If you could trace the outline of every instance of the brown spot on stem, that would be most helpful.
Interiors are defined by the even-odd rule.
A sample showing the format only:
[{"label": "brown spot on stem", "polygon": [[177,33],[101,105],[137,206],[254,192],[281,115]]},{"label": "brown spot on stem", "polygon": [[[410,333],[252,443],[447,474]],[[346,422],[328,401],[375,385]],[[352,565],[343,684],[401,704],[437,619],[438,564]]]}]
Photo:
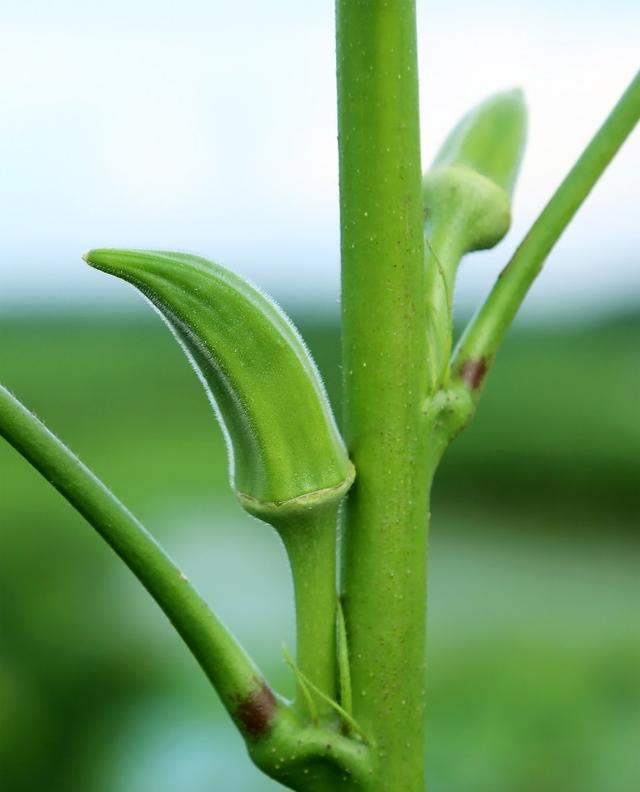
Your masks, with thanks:
[{"label": "brown spot on stem", "polygon": [[265,735],[269,730],[271,721],[277,710],[277,701],[273,692],[264,680],[260,680],[258,688],[245,697],[236,697],[235,716],[244,731],[250,736],[257,739]]},{"label": "brown spot on stem", "polygon": [[460,377],[474,390],[478,389],[482,383],[488,369],[487,359],[484,357],[477,359],[471,359],[464,361],[460,367],[459,372]]}]

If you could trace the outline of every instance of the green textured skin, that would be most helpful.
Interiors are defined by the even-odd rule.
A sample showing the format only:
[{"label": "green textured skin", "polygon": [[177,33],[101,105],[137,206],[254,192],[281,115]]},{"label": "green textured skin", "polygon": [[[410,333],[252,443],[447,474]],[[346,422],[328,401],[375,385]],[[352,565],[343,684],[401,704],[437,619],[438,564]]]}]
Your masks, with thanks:
[{"label": "green textured skin", "polygon": [[89,252],[85,258],[91,266],[117,276],[136,286],[162,314],[194,365],[215,408],[227,439],[233,488],[244,507],[259,516],[275,511],[297,510],[341,497],[353,479],[353,470],[340,437],[319,374],[301,338],[287,317],[272,301],[239,276],[206,259],[182,253],[100,249]]}]

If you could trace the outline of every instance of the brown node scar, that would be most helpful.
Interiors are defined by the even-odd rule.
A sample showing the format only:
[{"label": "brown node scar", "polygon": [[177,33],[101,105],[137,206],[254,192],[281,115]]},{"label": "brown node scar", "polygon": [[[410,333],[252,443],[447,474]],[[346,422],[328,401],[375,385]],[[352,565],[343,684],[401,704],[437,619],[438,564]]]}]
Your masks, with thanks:
[{"label": "brown node scar", "polygon": [[459,370],[459,376],[474,390],[478,389],[482,383],[488,369],[487,359],[484,357],[477,359],[470,359],[463,362]]},{"label": "brown node scar", "polygon": [[235,716],[241,724],[244,731],[253,738],[259,738],[265,735],[269,730],[271,721],[277,710],[277,701],[273,692],[264,680],[260,680],[260,687],[245,697],[236,696],[236,703]]}]

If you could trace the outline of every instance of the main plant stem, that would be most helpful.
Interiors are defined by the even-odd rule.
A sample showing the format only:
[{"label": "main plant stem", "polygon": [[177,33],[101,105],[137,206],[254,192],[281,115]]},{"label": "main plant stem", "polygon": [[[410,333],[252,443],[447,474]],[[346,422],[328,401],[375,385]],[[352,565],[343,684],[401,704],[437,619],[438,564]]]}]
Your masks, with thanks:
[{"label": "main plant stem", "polygon": [[369,788],[378,792],[421,792],[424,788],[424,706],[426,567],[429,467],[422,411],[427,396],[425,290],[421,197],[415,7],[413,0],[337,0],[337,57],[342,259],[343,353],[346,438],[358,475],[346,505],[343,542],[343,588],[355,718],[374,743],[378,766]]}]

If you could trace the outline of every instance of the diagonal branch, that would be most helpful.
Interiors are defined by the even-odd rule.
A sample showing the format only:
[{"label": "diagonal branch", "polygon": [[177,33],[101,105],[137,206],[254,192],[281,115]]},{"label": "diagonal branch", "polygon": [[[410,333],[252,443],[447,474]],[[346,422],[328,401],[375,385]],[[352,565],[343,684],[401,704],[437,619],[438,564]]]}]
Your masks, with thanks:
[{"label": "diagonal branch", "polygon": [[245,737],[255,740],[269,729],[281,706],[248,656],[161,547],[142,525],[94,474],[51,432],[7,390],[0,385],[0,434],[28,460],[99,533],[136,576],[160,606],[192,652],[218,692],[226,708]]},{"label": "diagonal branch", "polygon": [[484,304],[468,326],[453,355],[452,369],[455,384],[467,390],[474,402],[478,400],[486,374],[498,348],[532,283],[541,270],[547,256],[569,223],[640,118],[640,76],[639,72],[537,219],[500,276]]},{"label": "diagonal branch", "polygon": [[317,776],[350,774],[359,778],[370,772],[368,750],[361,742],[344,737],[332,728],[311,728],[299,718],[290,705],[276,696],[249,657],[162,548],[143,526],[93,473],[9,391],[0,384],[0,434],[89,522],[136,576],[163,610],[207,675],[246,742],[253,761],[268,774],[294,789],[307,788],[303,785]]}]

